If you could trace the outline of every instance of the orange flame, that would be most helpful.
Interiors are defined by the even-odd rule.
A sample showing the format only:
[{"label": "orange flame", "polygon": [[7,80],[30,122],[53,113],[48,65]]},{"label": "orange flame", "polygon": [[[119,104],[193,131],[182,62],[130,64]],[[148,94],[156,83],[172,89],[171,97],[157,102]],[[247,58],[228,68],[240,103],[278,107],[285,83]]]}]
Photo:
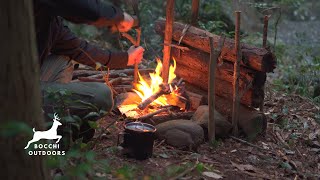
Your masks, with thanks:
[{"label": "orange flame", "polygon": [[[133,91],[137,93],[142,100],[143,101],[150,97],[152,95],[160,90],[160,86],[163,82],[163,80],[161,76],[163,66],[161,60],[157,59],[157,65],[154,73],[149,73],[150,77],[150,81],[149,82],[142,77],[139,72],[139,81]],[[175,72],[176,66],[176,61],[173,59],[174,64],[170,65],[168,82],[169,84],[176,78]],[[151,104],[156,105],[160,105],[164,106],[169,104],[165,95],[162,95]],[[170,84],[170,90],[171,89],[173,93],[173,90],[177,88],[176,87],[172,88]]]}]

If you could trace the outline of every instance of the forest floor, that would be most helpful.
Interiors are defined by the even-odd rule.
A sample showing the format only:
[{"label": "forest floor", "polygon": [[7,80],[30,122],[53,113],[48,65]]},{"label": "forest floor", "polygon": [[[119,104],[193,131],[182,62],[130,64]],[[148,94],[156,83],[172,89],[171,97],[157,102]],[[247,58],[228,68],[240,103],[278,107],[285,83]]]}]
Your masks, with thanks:
[{"label": "forest floor", "polygon": [[100,122],[100,130],[96,135],[96,139],[99,143],[95,146],[94,150],[101,159],[108,159],[111,167],[112,174],[99,174],[100,177],[105,177],[109,179],[199,179],[225,178],[223,179],[302,179],[306,178],[315,179],[320,179],[320,119],[319,114],[320,108],[307,99],[298,95],[289,95],[282,92],[273,92],[270,84],[266,89],[266,97],[264,109],[268,119],[268,126],[265,135],[259,137],[250,144],[237,141],[231,138],[219,140],[213,144],[206,142],[199,147],[197,152],[180,150],[169,146],[163,142],[155,141],[153,156],[149,159],[142,161],[127,158],[121,155],[121,149],[117,145],[117,139],[118,135],[123,129],[123,122],[119,121],[107,129],[105,128],[117,117],[109,116]]}]

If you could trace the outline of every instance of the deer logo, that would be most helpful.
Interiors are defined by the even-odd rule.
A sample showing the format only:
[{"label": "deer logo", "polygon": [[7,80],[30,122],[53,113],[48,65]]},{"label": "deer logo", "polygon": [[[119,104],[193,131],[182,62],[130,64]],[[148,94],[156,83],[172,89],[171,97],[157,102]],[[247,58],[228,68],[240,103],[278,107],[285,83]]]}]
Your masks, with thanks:
[{"label": "deer logo", "polygon": [[29,141],[27,145],[24,149],[27,149],[31,143],[36,142],[42,139],[48,139],[46,140],[55,139],[59,139],[54,143],[58,143],[62,137],[62,136],[57,134],[57,130],[58,126],[62,125],[59,121],[60,119],[56,113],[54,113],[53,125],[52,126],[49,130],[45,131],[35,131],[35,128],[33,128],[34,136],[33,134],[33,139]]}]

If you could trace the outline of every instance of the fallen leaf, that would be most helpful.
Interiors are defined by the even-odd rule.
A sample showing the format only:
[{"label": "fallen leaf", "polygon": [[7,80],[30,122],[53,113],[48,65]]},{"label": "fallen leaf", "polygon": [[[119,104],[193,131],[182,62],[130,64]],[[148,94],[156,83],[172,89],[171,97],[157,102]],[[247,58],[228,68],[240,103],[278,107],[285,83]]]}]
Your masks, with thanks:
[{"label": "fallen leaf", "polygon": [[251,171],[255,172],[256,168],[249,164],[244,164],[246,165],[242,164],[238,164],[231,161],[232,165],[236,167],[238,169],[242,171]]},{"label": "fallen leaf", "polygon": [[262,142],[263,148],[264,149],[268,149],[266,150],[270,149],[267,143]]},{"label": "fallen leaf", "polygon": [[224,178],[220,175],[216,173],[212,172],[203,172],[202,175],[212,178],[217,179],[221,179]]},{"label": "fallen leaf", "polygon": [[295,153],[295,152],[290,150],[284,149],[285,153],[288,155],[294,155]]},{"label": "fallen leaf", "polygon": [[230,161],[234,167],[235,167],[244,173],[251,176],[256,177],[267,179],[272,179],[272,176],[269,175],[265,173],[261,170],[252,166],[253,165],[247,164],[238,164],[231,161]]},{"label": "fallen leaf", "polygon": [[169,157],[167,154],[163,153],[158,155],[163,158],[168,159]]}]

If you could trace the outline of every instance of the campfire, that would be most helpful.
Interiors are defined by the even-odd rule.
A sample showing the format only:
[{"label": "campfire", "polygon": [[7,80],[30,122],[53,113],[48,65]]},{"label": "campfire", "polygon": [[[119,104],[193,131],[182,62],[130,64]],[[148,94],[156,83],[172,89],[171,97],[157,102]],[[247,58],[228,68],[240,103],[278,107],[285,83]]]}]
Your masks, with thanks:
[{"label": "campfire", "polygon": [[141,101],[130,104],[122,104],[118,106],[119,111],[124,114],[128,117],[135,118],[139,118],[144,115],[151,113],[163,113],[167,110],[175,107],[174,109],[181,111],[185,110],[186,108],[187,99],[182,96],[183,92],[183,87],[182,79],[178,80],[178,79],[175,73],[176,67],[176,61],[177,60],[173,59],[169,69],[169,73],[168,84],[164,84],[163,78],[161,76],[163,68],[162,63],[160,59],[156,59],[157,65],[154,71],[147,76],[142,76],[139,72],[138,74],[139,80],[137,84],[135,84],[132,90],[134,92],[140,97]]}]

